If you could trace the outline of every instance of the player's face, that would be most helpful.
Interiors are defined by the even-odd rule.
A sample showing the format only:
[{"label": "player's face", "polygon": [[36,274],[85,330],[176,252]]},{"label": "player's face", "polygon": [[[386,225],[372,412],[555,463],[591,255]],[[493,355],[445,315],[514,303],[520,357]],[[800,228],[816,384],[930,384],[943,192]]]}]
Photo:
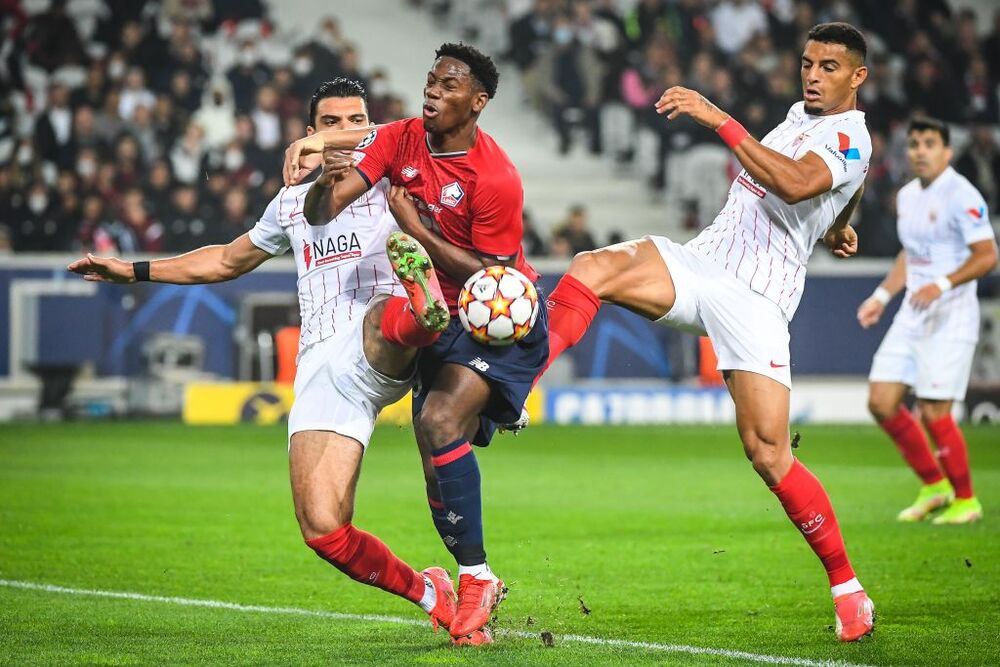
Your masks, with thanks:
[{"label": "player's face", "polygon": [[867,77],[867,68],[842,44],[827,43],[810,40],[806,43],[801,59],[801,77],[805,110],[808,114],[819,115],[842,112],[853,108],[854,93]]},{"label": "player's face", "polygon": [[910,132],[907,139],[907,154],[911,168],[915,176],[926,182],[934,180],[948,165],[952,157],[952,151],[950,147],[945,145],[940,133],[932,129],[916,130]]},{"label": "player's face", "polygon": [[428,73],[424,91],[423,122],[425,130],[432,133],[445,133],[473,120],[485,106],[488,99],[487,95],[480,87],[465,63],[451,57],[440,57],[434,64],[432,70]]},{"label": "player's face", "polygon": [[314,124],[307,127],[307,134],[310,135],[317,131],[353,129],[359,127],[366,127],[370,125],[365,101],[360,97],[328,97],[319,101],[316,108],[316,115],[312,120]]}]

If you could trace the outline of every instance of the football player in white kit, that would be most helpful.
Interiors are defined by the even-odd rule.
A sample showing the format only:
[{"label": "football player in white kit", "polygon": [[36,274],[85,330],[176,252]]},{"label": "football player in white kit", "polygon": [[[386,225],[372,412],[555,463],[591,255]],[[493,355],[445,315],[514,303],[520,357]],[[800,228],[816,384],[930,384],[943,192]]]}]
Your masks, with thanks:
[{"label": "football player in white kit", "polygon": [[[893,441],[923,484],[914,503],[898,514],[899,521],[921,521],[937,510],[948,507],[932,520],[934,524],[962,524],[982,519],[983,509],[973,492],[965,439],[952,416],[952,402],[964,400],[979,332],[979,311],[975,282],[997,266],[997,248],[984,198],[968,180],[949,166],[952,156],[948,125],[930,118],[914,118],[909,125],[907,147],[910,165],[916,177],[902,188],[897,195],[897,231],[903,247],[890,273],[858,309],[858,321],[865,329],[878,322],[891,299],[906,287],[902,303],[873,360],[869,378],[869,407],[872,414]],[[902,402],[911,388],[915,394],[919,423]],[[932,453],[921,422],[937,446],[937,460]]]},{"label": "football player in white kit", "polygon": [[[387,202],[388,182],[382,181],[326,225],[310,226],[301,211],[310,183],[282,188],[253,228],[227,245],[206,246],[177,257],[137,263],[89,255],[67,267],[91,281],[130,283],[143,280],[179,284],[200,284],[232,280],[291,248],[295,256],[302,323],[294,401],[289,418],[289,463],[295,514],[305,541],[318,555],[355,580],[411,600],[428,613],[433,627],[448,626],[456,612],[456,594],[447,571],[437,566],[418,572],[393,554],[380,539],[353,526],[354,497],[363,455],[379,411],[402,397],[413,385],[416,347],[431,344],[440,332],[422,329],[386,256],[386,238],[400,234]],[[341,78],[320,85],[311,99],[309,132],[369,126],[365,91],[361,83]],[[328,184],[348,173],[356,159],[350,152],[318,154],[312,167],[325,166],[319,178]],[[392,326],[392,340],[414,341],[407,346],[386,342],[386,326]],[[436,286],[432,268],[426,264],[427,279]],[[444,301],[437,285],[435,298]],[[416,312],[427,304],[413,304]]]},{"label": "football player in white kit", "polygon": [[656,235],[577,255],[548,301],[551,317],[549,362],[581,338],[603,302],[620,305],[660,323],[710,336],[736,408],[737,427],[745,453],[826,568],[834,602],[838,639],[852,642],[872,632],[875,608],[855,576],[829,499],[822,485],[792,454],[789,432],[790,361],[788,324],[801,297],[807,261],[817,241],[823,240],[836,256],[846,257],[856,253],[857,237],[847,222],[860,197],[870,155],[870,141],[863,114],[856,110],[857,90],[867,77],[865,39],[857,29],[843,22],[817,25],[809,33],[801,59],[801,79],[804,101],[793,104],[785,120],[761,141],[752,138],[738,122],[695,91],[679,87],[668,89],[654,106],[670,120],[684,114],[719,133],[744,168],[731,187],[726,204],[711,226],[685,246]]}]

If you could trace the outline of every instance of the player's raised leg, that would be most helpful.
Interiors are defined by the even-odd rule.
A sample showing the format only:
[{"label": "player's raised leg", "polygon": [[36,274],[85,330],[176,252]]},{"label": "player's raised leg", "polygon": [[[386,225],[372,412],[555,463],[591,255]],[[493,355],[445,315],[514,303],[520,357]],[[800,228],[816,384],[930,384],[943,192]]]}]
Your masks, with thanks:
[{"label": "player's raised leg", "polygon": [[962,433],[952,414],[953,401],[924,399],[918,397],[917,404],[921,419],[937,446],[939,460],[954,490],[954,500],[948,508],[933,520],[935,525],[972,523],[983,517],[983,506],[975,496],[973,490],[966,442]]},{"label": "player's raised leg", "polygon": [[898,513],[897,519],[905,522],[920,521],[936,510],[949,504],[955,496],[952,487],[943,473],[931,450],[929,442],[918,420],[902,402],[908,390],[907,385],[897,382],[884,382],[872,381],[869,385],[869,410],[879,425],[893,441],[903,458],[923,483],[915,502]]},{"label": "player's raised leg", "polygon": [[355,493],[363,451],[361,443],[351,438],[329,431],[300,431],[292,435],[289,454],[291,484],[296,517],[306,544],[322,558],[356,581],[380,588],[415,603],[428,613],[434,627],[451,625],[455,611],[455,595],[450,578],[442,568],[429,568],[420,574],[400,559],[376,536],[358,529],[352,523]]},{"label": "player's raised leg", "polygon": [[736,407],[737,427],[747,456],[755,470],[778,498],[790,519],[801,532],[826,569],[835,606],[838,638],[844,641],[856,640],[872,632],[874,620],[874,606],[856,577],[847,555],[841,532],[828,495],[819,480],[792,454],[788,430],[790,389],[775,380],[756,373],[734,370],[726,372],[726,381]]},{"label": "player's raised leg", "polygon": [[381,332],[384,339],[398,346],[415,347],[425,347],[432,344],[447,326],[450,318],[448,309],[430,257],[421,244],[411,237],[401,232],[393,232],[386,240],[387,255],[394,271],[407,292],[407,298],[393,296],[386,304],[381,315]]},{"label": "player's raised leg", "polygon": [[657,320],[669,311],[675,300],[674,286],[668,268],[655,244],[650,239],[638,239],[579,254],[574,257],[568,270],[548,298],[549,318],[549,365],[568,348],[578,343],[586,332],[603,302],[617,304],[652,320]]},{"label": "player's raised leg", "polygon": [[457,364],[447,363],[438,371],[432,387],[420,399],[419,410],[414,417],[414,426],[423,461],[432,518],[443,541],[459,565],[458,611],[450,628],[453,637],[461,638],[483,628],[506,593],[505,585],[488,567],[484,543],[480,470],[471,442],[479,426],[479,416],[490,399],[491,389],[487,381],[473,370]]}]

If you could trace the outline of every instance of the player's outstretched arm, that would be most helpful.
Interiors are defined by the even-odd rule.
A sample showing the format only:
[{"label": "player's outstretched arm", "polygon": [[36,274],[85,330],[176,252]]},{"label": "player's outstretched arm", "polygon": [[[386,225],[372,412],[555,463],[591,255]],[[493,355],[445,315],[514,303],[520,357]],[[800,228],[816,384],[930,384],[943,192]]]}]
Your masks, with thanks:
[{"label": "player's outstretched arm", "polygon": [[359,145],[363,139],[373,132],[377,126],[339,130],[324,130],[297,140],[287,147],[283,167],[283,179],[286,186],[296,185],[312,172],[308,166],[303,164],[303,158],[316,153],[322,153],[326,150],[339,151],[350,151]]},{"label": "player's outstretched arm", "polygon": [[[83,275],[85,280],[92,281],[125,284],[145,280],[155,282],[179,284],[203,284],[232,280],[254,269],[272,256],[254,245],[250,240],[248,234],[244,234],[228,244],[206,246],[182,255],[143,263],[131,262],[112,257],[107,258],[97,257],[91,254],[72,263],[67,267],[69,271]],[[137,263],[139,267],[138,276],[136,269]]]},{"label": "player's outstretched arm", "polygon": [[860,325],[866,329],[878,323],[888,303],[905,287],[906,277],[906,257],[905,250],[900,250],[892,268],[885,278],[869,297],[864,300],[859,307],[857,317]]},{"label": "player's outstretched arm", "polygon": [[993,239],[988,239],[969,244],[970,254],[966,261],[953,272],[921,287],[911,298],[911,304],[919,310],[927,308],[945,292],[957,286],[983,277],[997,266],[998,258],[997,246]]},{"label": "player's outstretched arm", "polygon": [[755,180],[786,203],[793,204],[809,199],[830,190],[833,185],[833,178],[828,166],[820,157],[811,152],[799,160],[792,159],[764,146],[750,135],[726,113],[696,91],[678,86],[666,90],[654,106],[658,114],[667,114],[668,121],[682,115],[687,115],[703,126],[718,131],[733,151],[739,162]]}]

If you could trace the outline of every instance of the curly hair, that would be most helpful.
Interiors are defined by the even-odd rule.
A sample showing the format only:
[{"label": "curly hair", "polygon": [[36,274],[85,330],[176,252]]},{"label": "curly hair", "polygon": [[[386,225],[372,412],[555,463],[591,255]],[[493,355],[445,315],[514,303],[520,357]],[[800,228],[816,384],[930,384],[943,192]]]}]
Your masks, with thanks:
[{"label": "curly hair", "polygon": [[462,62],[468,66],[472,75],[491,100],[496,95],[499,79],[499,73],[492,59],[474,47],[461,43],[444,43],[435,53],[435,58],[448,57],[453,58]]}]

